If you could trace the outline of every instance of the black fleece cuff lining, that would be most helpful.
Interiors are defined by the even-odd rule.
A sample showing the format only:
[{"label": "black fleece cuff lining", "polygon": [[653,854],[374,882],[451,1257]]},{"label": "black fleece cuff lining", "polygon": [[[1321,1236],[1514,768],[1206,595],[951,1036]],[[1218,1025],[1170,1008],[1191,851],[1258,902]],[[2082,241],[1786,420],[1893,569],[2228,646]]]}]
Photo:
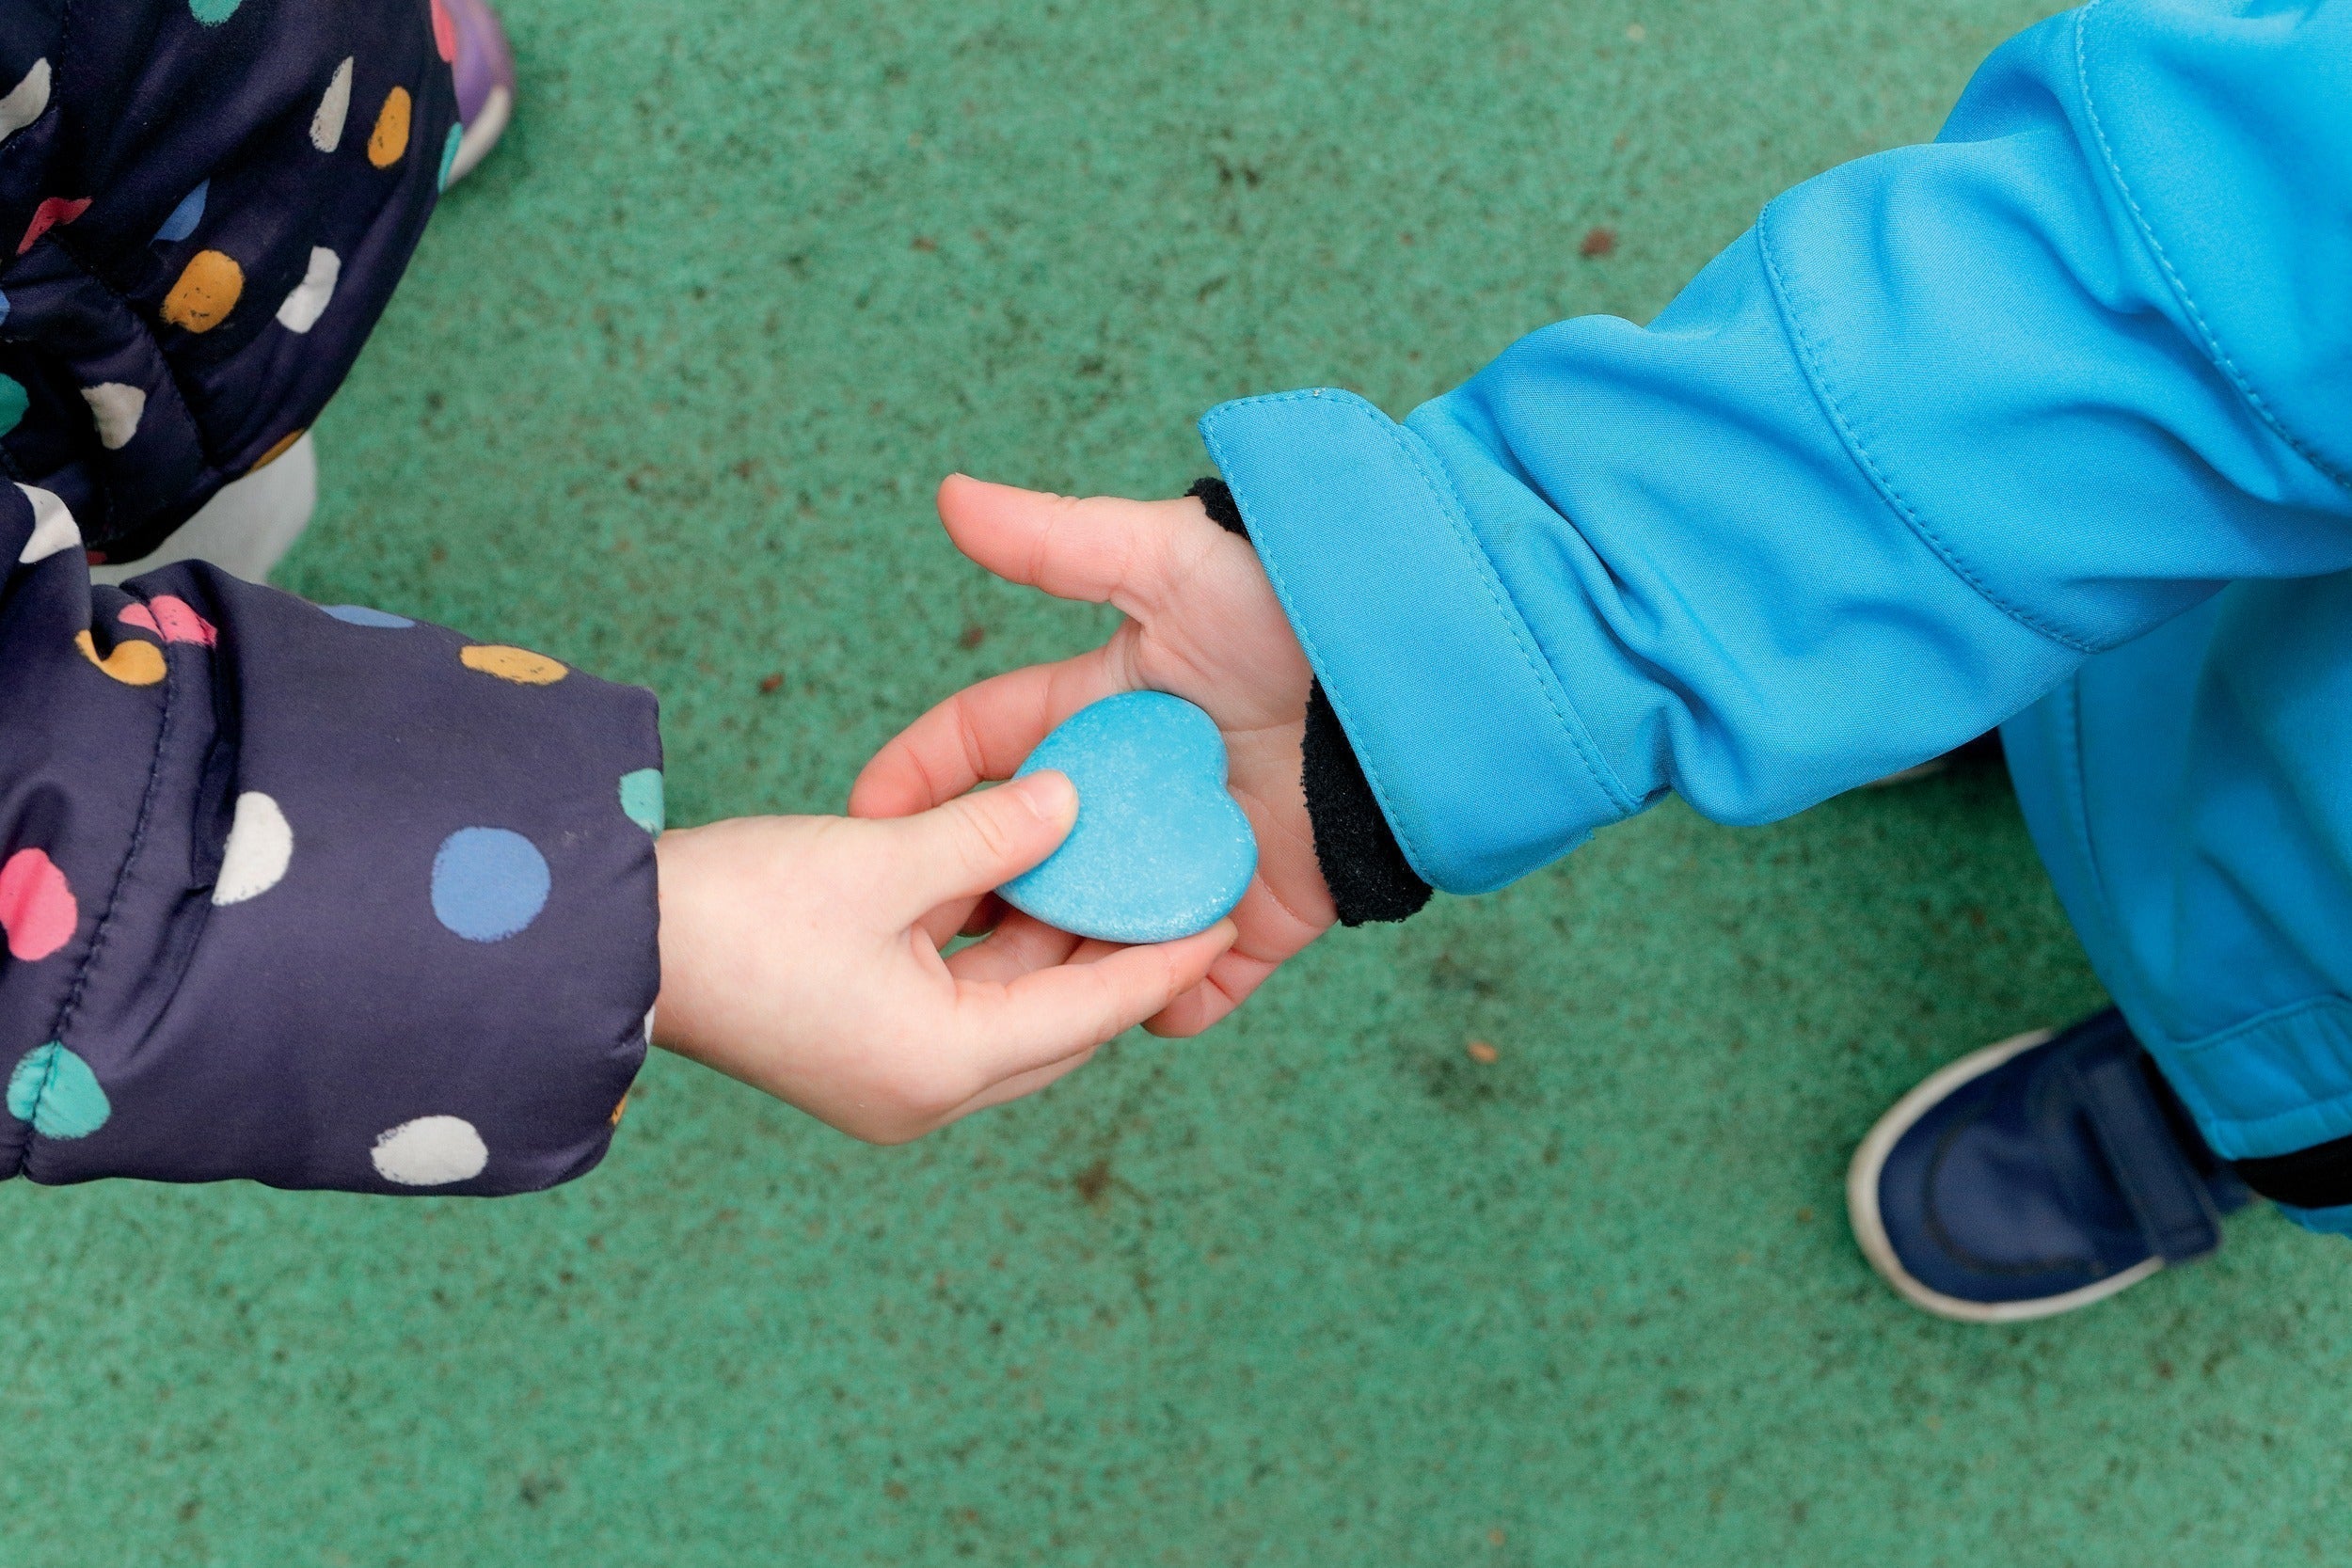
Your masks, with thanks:
[{"label": "black fleece cuff lining", "polygon": [[[1342,724],[1318,680],[1310,689],[1303,741],[1303,784],[1319,863],[1343,925],[1403,921],[1428,904],[1432,890],[1412,869],[1380,807]],[[1186,493],[1201,501],[1210,518],[1228,531],[1248,537],[1241,515],[1226,483],[1213,476],[1197,481]]]},{"label": "black fleece cuff lining", "polygon": [[1432,888],[1413,871],[1381,809],[1333,707],[1319,681],[1310,688],[1303,744],[1303,782],[1318,861],[1343,925],[1403,921],[1422,909],[1430,899]]},{"label": "black fleece cuff lining", "polygon": [[2266,1198],[2299,1209],[2328,1209],[2352,1203],[2352,1136],[2273,1157],[2235,1161],[2232,1168],[2247,1186]]},{"label": "black fleece cuff lining", "polygon": [[1211,519],[1228,531],[1248,538],[1247,529],[1237,505],[1227,483],[1220,478],[1212,476],[1196,480],[1185,493],[1188,498],[1199,499]]}]

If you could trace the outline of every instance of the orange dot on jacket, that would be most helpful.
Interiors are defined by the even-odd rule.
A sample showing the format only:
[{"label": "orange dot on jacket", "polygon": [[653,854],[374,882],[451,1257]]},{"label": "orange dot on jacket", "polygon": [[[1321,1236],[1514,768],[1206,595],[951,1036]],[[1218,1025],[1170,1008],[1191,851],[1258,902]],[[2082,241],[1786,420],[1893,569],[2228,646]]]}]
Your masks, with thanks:
[{"label": "orange dot on jacket", "polygon": [[304,434],[304,427],[299,427],[287,433],[268,448],[255,460],[246,472],[256,472],[275,462],[288,451]]},{"label": "orange dot on jacket", "polygon": [[555,659],[515,646],[494,644],[475,644],[461,649],[460,661],[469,669],[516,684],[544,687],[561,680],[568,673],[567,667]]},{"label": "orange dot on jacket", "polygon": [[73,641],[85,658],[114,680],[129,686],[141,687],[153,685],[163,680],[167,673],[166,658],[161,649],[151,643],[132,640],[122,641],[103,659],[98,656],[91,632],[84,630],[75,634]]},{"label": "orange dot on jacket", "polygon": [[396,86],[387,95],[368,142],[367,154],[372,165],[379,168],[389,167],[404,154],[409,139],[412,103],[410,95],[405,87]]},{"label": "orange dot on jacket", "polygon": [[195,333],[206,332],[228,317],[240,298],[245,281],[241,264],[221,251],[206,249],[191,259],[163,302],[161,311],[164,321]]}]

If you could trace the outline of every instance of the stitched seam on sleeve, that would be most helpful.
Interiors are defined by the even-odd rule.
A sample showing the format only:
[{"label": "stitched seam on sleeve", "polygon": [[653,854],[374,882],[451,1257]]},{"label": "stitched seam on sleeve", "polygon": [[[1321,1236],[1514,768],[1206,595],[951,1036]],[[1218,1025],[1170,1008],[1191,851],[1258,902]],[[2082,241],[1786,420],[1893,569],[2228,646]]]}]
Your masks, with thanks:
[{"label": "stitched seam on sleeve", "polygon": [[[163,704],[148,776],[128,847],[110,886],[105,904],[68,994],[47,1037],[48,1041],[65,1045],[67,1032],[85,992],[90,975],[103,949],[132,868],[136,863],[156,806],[172,727],[178,681],[165,643],[166,676],[162,684]],[[27,1133],[13,1175],[27,1176],[40,1133],[28,1117]],[[36,1112],[56,1072],[55,1057],[35,1099]],[[151,603],[143,595],[133,594],[142,606]]]},{"label": "stitched seam on sleeve", "polygon": [[2068,633],[1998,594],[1954,550],[1895,485],[1860,439],[1831,385],[1817,346],[1804,329],[1771,240],[1772,207],[1760,214],[1755,229],[1759,254],[1784,330],[1796,349],[1807,381],[1821,410],[1838,434],[1842,447],[1883,500],[1949,570],[1982,599],[2023,626],[2064,647],[2085,654],[2099,652],[2099,645]]},{"label": "stitched seam on sleeve", "polygon": [[2202,348],[2242,400],[2261,422],[2310,466],[2343,489],[2352,489],[2352,477],[2335,467],[2292,430],[2265,401],[2218,339],[2172,262],[2123,174],[2091,95],[2088,72],[2087,22],[2100,0],[2090,0],[2075,14],[2074,51],[2078,93],[2103,163],[2131,217],[2137,233],[2196,331]]},{"label": "stitched seam on sleeve", "polygon": [[[1475,542],[1463,537],[1465,527],[1449,482],[1431,472],[1399,430],[1353,399],[1329,403],[1364,420],[1405,454],[1439,508],[1457,545],[1471,554],[1471,568],[1512,637],[1512,641],[1591,780],[1623,816],[1632,815],[1625,792],[1597,762],[1572,711],[1564,711],[1563,702],[1525,631],[1493,578]],[[1373,759],[1358,747],[1358,758],[1375,795],[1418,871],[1433,863],[1418,839],[1390,802],[1395,798]],[[1279,563],[1262,549],[1261,562],[1286,604],[1290,601]],[[1232,486],[1233,469],[1223,461],[1222,446],[1212,422],[1207,437],[1213,459]],[[1294,625],[1294,631],[1313,666],[1320,672],[1325,668],[1309,629]],[[1326,694],[1347,729],[1347,706],[1338,689],[1327,680]],[[1261,401],[1275,402],[1323,401],[1308,393],[1293,393]],[[1244,487],[1234,487],[1235,498],[1247,522],[1250,509]]]},{"label": "stitched seam on sleeve", "polygon": [[1369,410],[1358,404],[1352,410],[1372,423],[1406,454],[1438,503],[1498,616],[1506,626],[1525,666],[1597,786],[1623,815],[1631,815],[1640,805],[1616,778],[1587,736],[1582,723],[1560,689],[1554,673],[1497,578],[1470,526],[1448,474],[1433,469],[1433,462],[1392,423],[1376,420]]},{"label": "stitched seam on sleeve", "polygon": [[[1389,805],[1392,796],[1373,761],[1359,747],[1358,757],[1375,798],[1416,869],[1432,863],[1416,834],[1402,815]],[[1223,460],[1222,444],[1212,426],[1205,437],[1213,462],[1224,475],[1247,523],[1249,511],[1246,487],[1233,483],[1233,468]],[[1261,548],[1260,562],[1285,606],[1291,602],[1282,571],[1277,562]],[[1311,631],[1295,621],[1292,628],[1311,664],[1319,673],[1325,667]],[[1345,729],[1345,716],[1331,687],[1327,682],[1326,690]]]},{"label": "stitched seam on sleeve", "polygon": [[189,426],[195,436],[198,451],[207,469],[217,474],[226,474],[221,462],[212,451],[209,436],[196,414],[196,405],[189,396],[190,388],[161,343],[160,337],[135,303],[103,274],[93,261],[80,253],[76,243],[70,243],[60,229],[52,229],[36,244],[51,244],[83,276],[124,310],[179,400]]}]

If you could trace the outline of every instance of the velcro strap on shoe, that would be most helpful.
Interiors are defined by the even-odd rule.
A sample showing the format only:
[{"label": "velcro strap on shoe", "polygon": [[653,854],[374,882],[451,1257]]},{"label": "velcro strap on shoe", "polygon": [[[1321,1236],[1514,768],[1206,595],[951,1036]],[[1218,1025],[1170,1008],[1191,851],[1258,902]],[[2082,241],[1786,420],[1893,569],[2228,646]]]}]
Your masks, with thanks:
[{"label": "velcro strap on shoe", "polygon": [[2088,1114],[2097,1139],[2150,1250],[2169,1263],[2184,1262],[2215,1250],[2221,1243],[2220,1217],[2203,1179],[2185,1156],[2134,1051],[2072,1064],[2079,1102]]}]

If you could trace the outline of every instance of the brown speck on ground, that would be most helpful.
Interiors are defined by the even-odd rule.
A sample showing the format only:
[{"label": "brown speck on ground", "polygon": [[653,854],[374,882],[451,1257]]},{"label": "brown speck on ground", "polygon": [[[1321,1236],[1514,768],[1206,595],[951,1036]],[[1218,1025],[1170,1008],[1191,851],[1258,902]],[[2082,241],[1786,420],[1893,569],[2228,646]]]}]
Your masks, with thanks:
[{"label": "brown speck on ground", "polygon": [[1099,1206],[1105,1200],[1112,1181],[1111,1166],[1108,1158],[1100,1158],[1072,1177],[1072,1184],[1083,1200],[1089,1205]]},{"label": "brown speck on ground", "polygon": [[1597,226],[1588,230],[1579,246],[1580,255],[1588,259],[1605,258],[1614,253],[1617,236],[1613,229],[1604,226]]},{"label": "brown speck on ground", "polygon": [[1482,1039],[1474,1039],[1468,1042],[1465,1048],[1466,1053],[1474,1061],[1484,1065],[1490,1065],[1499,1060],[1499,1051],[1490,1043]]},{"label": "brown speck on ground", "polygon": [[1796,1220],[1802,1224],[1810,1223],[1814,1217],[1814,1212],[1810,1205],[1800,1207],[1795,1213]]},{"label": "brown speck on ground", "polygon": [[977,649],[986,639],[987,631],[985,627],[976,623],[965,626],[958,639],[959,646],[966,650]]},{"label": "brown speck on ground", "polygon": [[784,676],[780,672],[764,676],[758,683],[758,689],[763,694],[772,694],[780,690],[784,683]]},{"label": "brown speck on ground", "polygon": [[1488,1530],[1486,1539],[1489,1544],[1498,1547],[1504,1544],[1507,1538],[1504,1530],[1500,1528],[1495,1528]]},{"label": "brown speck on ground", "polygon": [[911,248],[916,251],[927,253],[935,252],[938,248],[938,243],[933,237],[918,235],[912,240]]}]

